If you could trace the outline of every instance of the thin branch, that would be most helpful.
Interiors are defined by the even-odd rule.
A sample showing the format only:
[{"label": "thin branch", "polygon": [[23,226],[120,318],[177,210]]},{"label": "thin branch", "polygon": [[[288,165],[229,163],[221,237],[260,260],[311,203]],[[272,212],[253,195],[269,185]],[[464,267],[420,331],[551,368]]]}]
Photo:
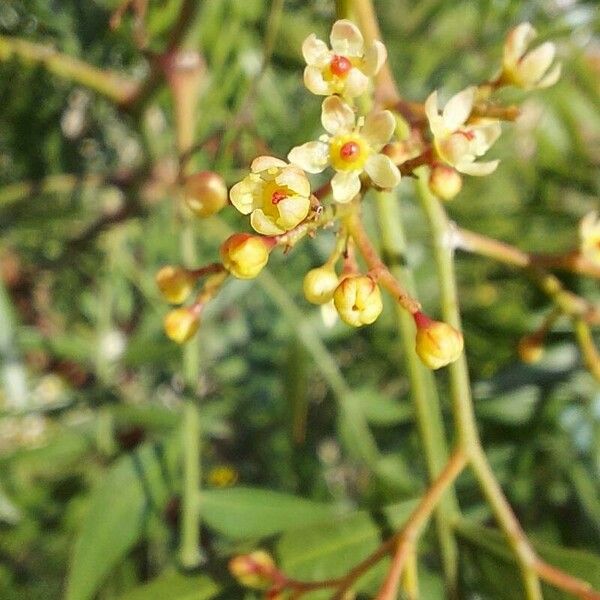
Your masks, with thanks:
[{"label": "thin branch", "polygon": [[16,58],[27,64],[40,64],[53,74],[93,90],[119,105],[127,105],[138,91],[138,83],[126,78],[119,74],[93,66],[77,58],[61,53],[51,46],[34,43],[18,38],[0,36],[0,61],[6,61]]},{"label": "thin branch", "polygon": [[395,537],[395,544],[396,548],[391,567],[384,582],[377,595],[375,600],[395,600],[397,596],[399,581],[411,551],[435,508],[440,501],[447,488],[452,485],[455,480],[467,465],[467,454],[459,447],[451,456],[446,466],[442,471],[437,479],[429,488],[411,515],[401,531]]}]

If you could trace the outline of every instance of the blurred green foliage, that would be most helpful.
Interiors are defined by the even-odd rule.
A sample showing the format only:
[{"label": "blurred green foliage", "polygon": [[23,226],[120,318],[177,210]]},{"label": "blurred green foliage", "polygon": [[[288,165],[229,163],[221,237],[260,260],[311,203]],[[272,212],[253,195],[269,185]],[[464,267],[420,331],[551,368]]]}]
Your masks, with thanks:
[{"label": "blurred green foliage", "polygon": [[[162,318],[166,311],[152,280],[160,265],[181,260],[181,220],[172,187],[148,184],[172,176],[176,156],[171,98],[165,85],[158,86],[139,113],[126,113],[99,96],[32,63],[0,61],[0,357],[4,386],[0,394],[0,597],[7,600],[67,598],[252,598],[226,575],[226,557],[262,544],[273,549],[290,574],[306,578],[338,576],[402,521],[426,481],[391,305],[374,325],[358,332],[340,324],[325,329],[319,313],[301,298],[301,276],[326,257],[334,238],[323,233],[285,257],[273,257],[269,273],[255,282],[230,281],[208,312],[196,341],[201,375],[196,390],[184,384],[181,350],[163,337]],[[382,0],[376,3],[392,67],[405,97],[419,101],[438,87],[446,98],[468,84],[488,79],[496,70],[506,29],[527,19],[559,46],[564,76],[553,89],[528,95],[507,91],[505,99],[523,103],[523,118],[505,131],[492,153],[503,161],[494,176],[467,180],[464,191],[447,209],[461,225],[536,252],[569,250],[577,243],[576,228],[581,215],[598,206],[600,187],[600,15],[596,2],[545,0]],[[514,350],[519,337],[535,329],[552,306],[522,274],[481,258],[460,255],[457,262],[467,350],[481,431],[494,469],[531,537],[554,548],[554,561],[588,578],[600,567],[600,419],[600,390],[583,367],[567,321],[560,320],[550,335],[544,359],[535,366],[520,365]],[[278,155],[320,133],[320,101],[302,88],[300,43],[312,30],[325,37],[335,15],[333,1],[286,1],[272,57],[250,100],[250,120],[236,126],[261,65],[270,1],[208,0],[190,25],[185,45],[201,50],[208,67],[194,130],[196,140],[209,140],[192,158],[195,169],[216,169],[232,184],[265,148]],[[52,46],[97,66],[140,80],[151,65],[134,45],[131,15],[113,32],[108,22],[117,0],[6,0],[0,4],[0,34]],[[472,478],[459,480],[460,500],[469,521],[458,528],[464,598],[516,598],[520,593],[517,573],[500,541],[473,523],[493,523]],[[176,571],[180,488],[178,432],[184,402],[193,397],[201,405],[203,482],[202,500],[204,568],[189,578]],[[419,296],[428,311],[437,315],[437,289],[425,224],[407,180],[399,190]],[[193,223],[199,263],[215,261],[225,226],[247,227],[241,216],[228,209],[222,218]],[[163,52],[181,1],[148,2],[148,54]],[[441,598],[440,561],[426,537],[421,574],[423,598]],[[368,423],[376,445],[371,465],[356,459],[357,429]],[[242,487],[218,490],[210,472],[219,466],[230,466]],[[575,292],[598,301],[597,282],[567,275],[564,283]],[[568,546],[589,553],[576,558],[555,546]]]}]

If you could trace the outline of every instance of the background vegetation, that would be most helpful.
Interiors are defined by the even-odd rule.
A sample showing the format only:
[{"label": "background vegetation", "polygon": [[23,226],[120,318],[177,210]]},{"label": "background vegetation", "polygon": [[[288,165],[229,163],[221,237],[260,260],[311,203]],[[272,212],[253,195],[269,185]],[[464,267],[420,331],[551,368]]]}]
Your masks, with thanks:
[{"label": "background vegetation", "polygon": [[[164,52],[177,22],[181,1],[149,2],[146,22],[149,44],[144,54],[135,47],[136,21],[129,13],[114,31],[108,24],[118,0],[7,0],[0,4],[0,363],[0,593],[2,599],[103,598],[253,598],[226,573],[227,557],[261,545],[272,549],[288,574],[306,579],[341,575],[403,521],[427,481],[391,305],[374,325],[357,331],[339,323],[329,330],[301,294],[301,275],[325,259],[333,240],[322,234],[286,257],[274,256],[267,273],[254,282],[232,281],[210,307],[188,357],[162,334],[162,319],[167,309],[154,286],[154,274],[161,266],[195,254],[198,264],[214,261],[226,228],[247,226],[232,208],[219,217],[193,223],[193,244],[184,236],[175,182],[177,167],[171,94],[161,79],[133,106],[120,106],[80,79],[65,77],[47,64],[8,56],[6,39],[41,43],[135,82],[148,75],[152,53]],[[527,96],[520,121],[505,130],[492,155],[503,160],[494,176],[467,180],[464,191],[447,209],[459,224],[534,252],[559,252],[576,246],[578,219],[598,205],[600,186],[600,13],[594,1],[384,0],[376,2],[392,67],[405,97],[420,101],[436,87],[448,95],[494,74],[507,28],[527,19],[559,46],[564,75],[556,87]],[[527,367],[517,360],[516,342],[540,324],[551,303],[520,273],[482,258],[460,255],[458,269],[466,345],[482,437],[496,473],[523,524],[548,559],[600,586],[600,389],[582,364],[568,321],[553,326],[542,362]],[[332,1],[286,1],[278,28],[266,0],[208,0],[186,26],[185,46],[199,50],[207,63],[193,136],[204,145],[192,156],[195,169],[216,169],[232,185],[265,148],[278,156],[319,134],[320,101],[302,87],[300,42],[313,30],[325,38],[335,16]],[[499,537],[480,526],[493,522],[470,475],[457,482],[465,520],[458,526],[464,598],[518,598],[520,579]],[[186,574],[180,568],[181,424],[186,402],[199,404],[202,433],[202,565]],[[414,271],[420,298],[430,314],[438,315],[436,286],[427,230],[409,181],[402,183],[399,200],[409,234],[407,260]],[[422,547],[422,598],[442,598],[439,563],[432,537]],[[367,423],[377,443],[370,465],[363,464],[355,431]],[[600,298],[596,280],[564,275],[568,288],[596,302]],[[271,58],[259,80],[265,40],[274,31]],[[444,391],[447,376],[436,376]],[[520,103],[523,92],[510,92]]]}]

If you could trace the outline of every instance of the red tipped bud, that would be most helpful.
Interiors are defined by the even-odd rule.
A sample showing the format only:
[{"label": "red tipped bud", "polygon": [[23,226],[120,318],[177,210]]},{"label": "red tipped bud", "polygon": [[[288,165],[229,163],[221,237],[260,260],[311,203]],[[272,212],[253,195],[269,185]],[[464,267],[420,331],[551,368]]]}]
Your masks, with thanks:
[{"label": "red tipped bud", "polygon": [[541,359],[544,350],[542,342],[538,336],[534,335],[528,335],[530,336],[525,336],[519,341],[517,349],[521,361],[528,364],[532,364],[537,362]]},{"label": "red tipped bud", "polygon": [[424,364],[431,369],[438,369],[458,359],[463,350],[464,342],[462,333],[457,330],[449,324],[442,322],[433,320],[420,312],[413,314],[417,326],[416,339],[416,352]]},{"label": "red tipped bud", "polygon": [[236,233],[231,236],[221,245],[220,252],[221,257],[224,267],[234,276],[241,279],[251,279],[256,277],[268,262],[270,246],[268,240],[259,236],[255,236],[243,233]]},{"label": "red tipped bud", "polygon": [[202,171],[194,174],[187,178],[185,184],[185,200],[187,205],[196,216],[203,218],[210,216],[220,211],[228,202],[228,191],[225,182],[221,176],[214,172],[208,171]]},{"label": "red tipped bud", "polygon": [[436,196],[443,200],[448,201],[453,199],[462,190],[462,177],[457,171],[448,165],[438,164],[432,168],[429,179],[429,187],[431,192]]},{"label": "red tipped bud", "polygon": [[238,582],[247,587],[262,590],[269,588],[277,577],[278,573],[276,566],[271,556],[266,552],[262,550],[258,550],[249,554],[237,556],[233,558],[229,561],[229,571]]}]

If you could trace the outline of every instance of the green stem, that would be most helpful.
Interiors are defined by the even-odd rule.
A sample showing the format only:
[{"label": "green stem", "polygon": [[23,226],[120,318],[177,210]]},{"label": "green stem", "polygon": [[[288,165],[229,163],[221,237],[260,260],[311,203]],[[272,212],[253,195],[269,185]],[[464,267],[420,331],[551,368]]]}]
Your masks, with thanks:
[{"label": "green stem", "polygon": [[[449,459],[441,407],[432,373],[426,369],[417,356],[414,345],[415,326],[413,318],[400,306],[396,304],[396,318],[410,383],[412,401],[414,406],[419,433],[424,450],[429,480],[433,483]],[[393,194],[381,192],[376,195],[376,209],[381,237],[381,245],[384,257],[392,273],[413,296],[416,292],[414,279],[411,269],[403,264],[406,251],[406,245],[401,213],[397,197]],[[437,508],[435,513],[436,525],[443,563],[447,589],[449,597],[457,597],[458,558],[457,548],[450,523],[459,512],[458,502],[452,486]]]},{"label": "green stem", "polygon": [[[526,599],[531,600],[541,600],[542,596],[541,585],[535,569],[535,554],[501,489],[495,477],[482,447],[477,429],[472,400],[466,359],[463,353],[460,358],[449,366],[451,393],[453,410],[459,446],[463,448],[469,457],[471,466],[484,494],[498,521],[517,560],[521,573]],[[453,253],[450,237],[451,229],[447,215],[439,200],[428,189],[428,170],[422,167],[416,171],[418,176],[417,187],[418,195],[430,227],[440,289],[442,314],[445,321],[460,330],[461,328],[457,288],[455,279]]]},{"label": "green stem", "polygon": [[138,88],[138,84],[115,73],[98,68],[78,59],[59,52],[52,47],[47,45],[32,43],[22,39],[4,36],[0,36],[0,61],[7,61],[14,57],[27,64],[41,64],[51,73],[93,90],[120,105],[126,105],[133,96]]}]

